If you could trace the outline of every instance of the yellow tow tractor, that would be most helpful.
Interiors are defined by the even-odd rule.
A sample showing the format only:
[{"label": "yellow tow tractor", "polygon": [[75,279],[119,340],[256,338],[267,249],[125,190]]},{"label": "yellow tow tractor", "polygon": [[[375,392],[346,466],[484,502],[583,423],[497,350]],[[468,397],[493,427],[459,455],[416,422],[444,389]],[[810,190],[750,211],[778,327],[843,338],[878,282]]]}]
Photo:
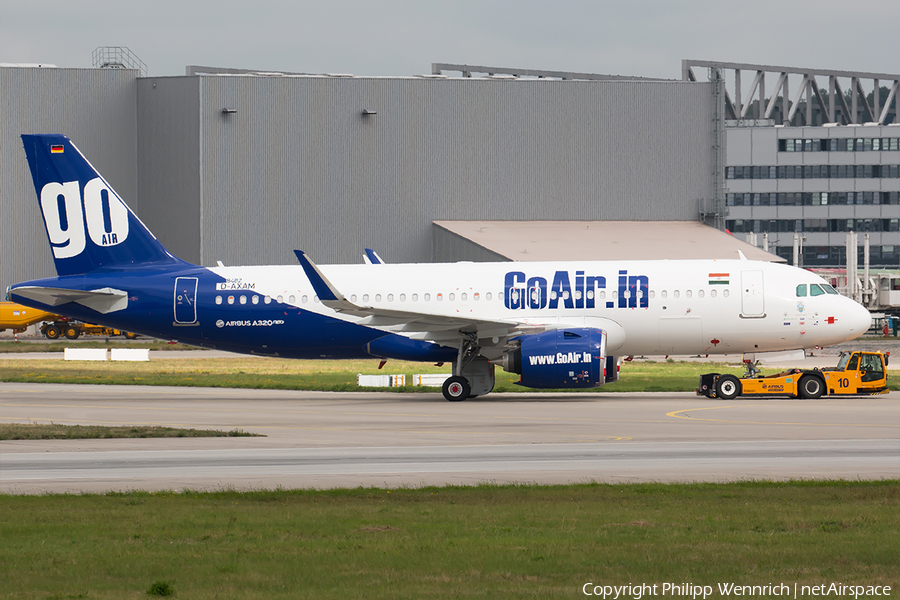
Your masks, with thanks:
[{"label": "yellow tow tractor", "polygon": [[68,319],[64,317],[59,317],[53,321],[43,323],[40,329],[42,334],[50,340],[54,340],[59,339],[63,335],[67,338],[72,340],[76,339],[82,335],[89,335],[109,337],[123,336],[129,339],[135,339],[139,335],[134,333],[120,330],[104,326],[80,322]]},{"label": "yellow tow tractor", "polygon": [[696,394],[728,400],[741,396],[789,396],[794,398],[817,399],[824,395],[873,395],[887,392],[887,369],[890,353],[850,351],[842,353],[836,367],[820,369],[792,369],[773,375],[761,376],[755,366],[749,362],[745,363],[747,371],[740,379],[734,375],[713,373],[702,375]]}]

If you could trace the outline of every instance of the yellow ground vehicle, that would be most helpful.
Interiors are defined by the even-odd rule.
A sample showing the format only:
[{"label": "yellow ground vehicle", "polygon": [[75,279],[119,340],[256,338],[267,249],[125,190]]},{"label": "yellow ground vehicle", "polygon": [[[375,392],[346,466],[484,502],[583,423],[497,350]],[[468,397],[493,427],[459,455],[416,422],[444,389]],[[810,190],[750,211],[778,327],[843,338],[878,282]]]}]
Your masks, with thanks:
[{"label": "yellow ground vehicle", "polygon": [[59,338],[64,335],[67,339],[76,339],[83,334],[110,337],[119,336],[123,336],[129,339],[137,338],[137,334],[99,325],[89,324],[57,317],[54,321],[44,323],[40,329],[42,334],[49,339],[54,340]]},{"label": "yellow ground vehicle", "polygon": [[887,392],[887,367],[890,353],[853,351],[842,353],[837,366],[832,368],[806,370],[802,369],[793,369],[772,375],[762,376],[751,372],[739,378],[733,375],[713,373],[702,375],[697,393],[711,398],[732,399],[739,396],[772,395],[784,395],[796,398],[816,399],[824,395],[869,395]]},{"label": "yellow ground vehicle", "polygon": [[0,332],[10,328],[17,333],[22,333],[31,325],[42,321],[60,318],[57,315],[40,310],[31,308],[12,302],[4,301],[0,303]]}]

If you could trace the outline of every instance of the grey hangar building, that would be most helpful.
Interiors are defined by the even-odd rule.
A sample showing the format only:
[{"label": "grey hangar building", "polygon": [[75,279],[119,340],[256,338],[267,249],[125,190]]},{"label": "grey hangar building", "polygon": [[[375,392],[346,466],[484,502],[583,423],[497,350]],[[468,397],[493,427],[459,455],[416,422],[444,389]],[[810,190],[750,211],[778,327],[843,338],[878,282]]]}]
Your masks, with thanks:
[{"label": "grey hangar building", "polygon": [[[850,74],[850,93],[839,89],[849,74],[684,60],[680,80],[438,64],[428,74],[406,78],[269,72],[191,66],[183,76],[147,77],[138,64],[99,65],[88,70],[31,65],[0,65],[0,286],[55,274],[20,137],[21,133],[66,133],[159,239],[176,256],[200,264],[293,264],[293,249],[303,249],[319,264],[360,262],[364,248],[373,248],[388,262],[650,258],[683,257],[736,258],[738,248],[750,258],[791,261],[791,245],[798,230],[803,234],[806,264],[843,265],[843,230],[870,231],[873,266],[896,267],[900,262],[900,128],[897,124],[898,74]],[[761,86],[767,72],[783,75],[769,99]],[[757,75],[747,100],[742,100],[740,71]],[[768,236],[766,250],[742,240],[750,234]],[[830,77],[830,95],[819,90],[815,78]],[[870,80],[874,98],[867,98],[862,87]]]}]

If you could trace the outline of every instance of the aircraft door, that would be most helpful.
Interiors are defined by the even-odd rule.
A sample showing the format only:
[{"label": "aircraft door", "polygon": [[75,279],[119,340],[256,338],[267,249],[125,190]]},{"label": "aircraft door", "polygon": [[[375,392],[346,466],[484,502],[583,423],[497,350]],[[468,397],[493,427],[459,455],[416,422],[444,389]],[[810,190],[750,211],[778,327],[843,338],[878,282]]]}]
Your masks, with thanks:
[{"label": "aircraft door", "polygon": [[742,309],[741,316],[750,318],[765,317],[765,311],[764,279],[762,271],[757,270],[755,271],[742,271],[741,276]]},{"label": "aircraft door", "polygon": [[175,281],[174,296],[174,316],[176,324],[194,324],[197,322],[196,299],[198,280],[196,277],[177,277]]}]

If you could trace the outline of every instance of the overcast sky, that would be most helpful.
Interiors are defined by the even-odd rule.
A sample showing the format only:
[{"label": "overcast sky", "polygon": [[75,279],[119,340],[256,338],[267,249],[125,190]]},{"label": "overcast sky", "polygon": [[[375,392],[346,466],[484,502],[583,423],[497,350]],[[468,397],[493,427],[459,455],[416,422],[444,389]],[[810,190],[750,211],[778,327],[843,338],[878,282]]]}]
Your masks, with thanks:
[{"label": "overcast sky", "polygon": [[321,0],[317,1],[239,0],[0,0],[0,63],[50,63],[62,67],[90,67],[92,52],[97,46],[127,46],[146,63],[151,76],[184,75],[186,64],[313,73],[402,76],[429,73],[432,61],[679,79],[682,58],[886,73],[900,73],[900,0],[552,0],[445,0]]}]

